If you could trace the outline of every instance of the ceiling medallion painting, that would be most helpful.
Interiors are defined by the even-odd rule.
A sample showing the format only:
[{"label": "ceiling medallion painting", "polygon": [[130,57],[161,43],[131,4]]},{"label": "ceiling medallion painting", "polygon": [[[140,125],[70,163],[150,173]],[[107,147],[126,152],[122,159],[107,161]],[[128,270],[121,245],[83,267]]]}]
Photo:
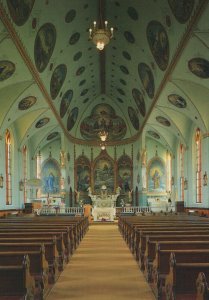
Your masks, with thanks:
[{"label": "ceiling medallion painting", "polygon": [[194,7],[194,0],[180,0],[182,1],[176,0],[168,0],[169,5],[176,19],[177,19],[179,23],[186,23],[191,15],[192,12]]},{"label": "ceiling medallion painting", "polygon": [[168,65],[169,57],[169,44],[168,37],[166,31],[160,22],[156,21],[152,21],[148,24],[147,29],[147,38],[150,48],[155,60],[159,67],[162,71],[165,71]]},{"label": "ceiling medallion painting", "polygon": [[84,139],[89,140],[100,140],[99,133],[103,130],[104,130],[108,133],[108,140],[118,140],[122,139],[125,135],[127,130],[126,125],[123,119],[115,113],[115,110],[110,105],[106,104],[97,104],[92,110],[90,116],[84,119],[81,124],[80,129],[81,134]]},{"label": "ceiling medallion painting", "polygon": [[86,67],[82,66],[81,67],[77,69],[76,74],[76,76],[80,76],[85,70],[85,68]]},{"label": "ceiling medallion painting", "polygon": [[68,109],[70,104],[73,97],[73,91],[71,90],[67,90],[69,91],[66,91],[62,98],[60,106],[60,116],[62,119],[65,115]]},{"label": "ceiling medallion painting", "polygon": [[88,89],[84,89],[80,94],[80,96],[83,96],[87,94],[88,93]]},{"label": "ceiling medallion painting", "polygon": [[77,120],[79,109],[78,111],[78,107],[74,107],[76,108],[73,108],[68,117],[67,124],[67,130],[70,131],[74,126]]},{"label": "ceiling medallion painting", "polygon": [[74,61],[78,61],[81,57],[82,56],[82,52],[80,51],[76,53],[73,58]]},{"label": "ceiling medallion painting", "polygon": [[36,36],[34,47],[34,55],[36,67],[37,68],[39,72],[43,72],[47,66],[53,52],[55,46],[56,40],[56,30],[53,24],[49,23],[45,23],[39,30]]},{"label": "ceiling medallion painting", "polygon": [[48,123],[50,119],[47,117],[45,117],[41,119],[36,123],[35,127],[37,128],[40,128],[44,126]]},{"label": "ceiling medallion painting", "polygon": [[176,94],[170,94],[168,97],[168,101],[173,105],[179,108],[186,108],[187,104],[185,99],[180,96]]},{"label": "ceiling medallion painting", "polygon": [[26,110],[30,108],[35,104],[37,100],[36,97],[32,96],[28,96],[30,97],[27,97],[21,100],[18,105],[18,109],[21,110]]},{"label": "ceiling medallion painting", "polygon": [[128,8],[127,12],[129,16],[132,20],[137,21],[138,19],[138,13],[134,7],[128,7]]},{"label": "ceiling medallion painting", "polygon": [[154,83],[154,79],[153,74],[150,68],[147,64],[143,63],[140,63],[138,66],[138,73],[144,88],[146,91],[149,97],[149,98],[153,98],[154,96],[155,87]]},{"label": "ceiling medallion painting", "polygon": [[188,66],[191,72],[198,77],[205,79],[205,78],[209,78],[209,61],[205,59],[201,58],[193,58],[188,62]]},{"label": "ceiling medallion painting", "polygon": [[134,88],[132,91],[132,94],[137,106],[139,110],[139,111],[144,118],[146,114],[146,108],[144,98],[142,94],[138,89]]},{"label": "ceiling medallion painting", "polygon": [[133,44],[134,42],[135,44],[135,39],[132,33],[128,31],[125,31],[124,34],[124,36],[128,42]]},{"label": "ceiling medallion painting", "polygon": [[28,19],[31,13],[35,0],[23,0],[21,1],[7,0],[7,3],[10,14],[12,19],[17,26],[22,26]]},{"label": "ceiling medallion painting", "polygon": [[131,56],[127,51],[123,51],[122,53],[125,59],[130,60],[131,60]]},{"label": "ceiling medallion painting", "polygon": [[77,32],[73,34],[72,35],[70,38],[69,43],[70,45],[74,45],[79,41],[80,37],[80,33]]},{"label": "ceiling medallion painting", "polygon": [[123,90],[119,88],[117,90],[121,95],[125,95],[125,94],[124,90]]},{"label": "ceiling medallion painting", "polygon": [[59,64],[55,69],[52,75],[50,83],[50,93],[53,100],[56,98],[59,93],[62,86],[66,77],[67,72],[67,68],[66,65],[62,64]]},{"label": "ceiling medallion painting", "polygon": [[139,130],[139,120],[136,112],[132,107],[128,107],[128,112],[130,120],[133,126],[136,130]]},{"label": "ceiling medallion painting", "polygon": [[160,135],[154,131],[150,130],[149,129],[148,134],[156,139],[160,139]]},{"label": "ceiling medallion painting", "polygon": [[57,132],[53,132],[47,136],[47,139],[48,141],[53,139],[59,135],[59,133]]},{"label": "ceiling medallion painting", "polygon": [[74,19],[76,15],[76,11],[73,9],[72,9],[69,11],[68,12],[65,17],[65,22],[67,23],[71,23]]},{"label": "ceiling medallion painting", "polygon": [[12,63],[12,62],[5,60],[1,61],[0,62],[0,81],[3,81],[7,79],[12,76],[12,75],[15,71],[15,64]]},{"label": "ceiling medallion painting", "polygon": [[121,64],[120,69],[124,74],[128,75],[129,73],[128,69],[123,65],[122,66]]},{"label": "ceiling medallion painting", "polygon": [[157,116],[156,119],[159,123],[165,126],[170,127],[171,125],[170,121],[164,117],[161,116]]}]

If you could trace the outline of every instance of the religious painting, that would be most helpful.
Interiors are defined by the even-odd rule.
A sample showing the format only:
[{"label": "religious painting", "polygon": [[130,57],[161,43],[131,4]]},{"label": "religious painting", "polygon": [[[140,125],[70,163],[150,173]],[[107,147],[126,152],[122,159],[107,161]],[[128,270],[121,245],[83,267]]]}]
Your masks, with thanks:
[{"label": "religious painting", "polygon": [[41,119],[36,123],[35,127],[37,128],[40,128],[44,126],[48,123],[50,119],[46,117]]},{"label": "religious painting", "polygon": [[156,139],[160,139],[160,135],[154,131],[150,130],[148,132],[149,135]]},{"label": "religious painting", "polygon": [[117,164],[117,186],[121,187],[120,188],[120,193],[123,194],[128,194],[131,190],[132,192],[132,174],[133,166],[131,158],[128,155],[124,154],[118,159]]},{"label": "religious painting", "polygon": [[65,115],[68,109],[70,104],[73,97],[73,91],[71,90],[67,90],[69,91],[66,91],[62,98],[60,106],[60,116],[62,119]]},{"label": "religious painting", "polygon": [[136,112],[132,107],[128,107],[128,112],[130,120],[132,124],[135,129],[135,130],[139,130],[139,120]]},{"label": "religious painting", "polygon": [[75,163],[75,177],[76,175],[75,182],[75,189],[79,192],[86,192],[86,196],[89,187],[91,184],[91,171],[90,162],[88,158],[83,155],[79,157],[78,157]]},{"label": "religious painting", "polygon": [[30,108],[37,102],[37,98],[33,96],[29,96],[29,97],[24,98],[19,102],[18,107],[19,110],[26,110]]},{"label": "religious painting", "polygon": [[3,81],[11,77],[15,71],[15,64],[14,64],[11,62],[6,60],[2,60],[1,62],[0,60],[0,81]]},{"label": "religious painting", "polygon": [[123,65],[122,66],[121,64],[120,69],[124,74],[128,75],[129,74],[129,70],[127,69],[128,68]]},{"label": "religious painting", "polygon": [[169,44],[168,37],[166,31],[161,23],[157,21],[152,21],[148,24],[146,34],[147,34],[147,38],[150,48],[155,60],[159,67],[162,71],[165,71],[168,65],[169,57]]},{"label": "religious painting", "polygon": [[132,94],[138,109],[139,109],[139,111],[144,118],[146,114],[146,108],[144,98],[142,94],[138,89],[134,88],[133,90],[132,88]]},{"label": "religious painting", "polygon": [[41,170],[42,189],[42,193],[45,194],[53,195],[55,194],[59,194],[60,190],[60,175],[61,177],[60,168],[58,163],[55,159],[49,158],[42,163]]},{"label": "religious painting", "polygon": [[76,32],[77,33],[72,34],[71,38],[70,36],[69,44],[72,45],[76,44],[79,40],[80,38],[80,33]]},{"label": "religious painting", "polygon": [[135,43],[135,39],[133,35],[130,31],[125,31],[124,34],[124,36],[128,42],[132,44]]},{"label": "religious painting", "polygon": [[67,130],[70,131],[74,126],[77,120],[79,109],[78,111],[78,107],[74,107],[71,111],[68,117],[67,124]]},{"label": "religious painting", "polygon": [[54,132],[50,133],[47,137],[47,139],[48,141],[54,139],[56,137],[58,137],[59,133],[57,132]]},{"label": "religious painting", "polygon": [[158,122],[164,126],[170,127],[171,125],[170,121],[164,117],[160,116],[157,116],[156,119]]},{"label": "religious painting", "polygon": [[82,52],[80,51],[76,53],[73,58],[74,61],[78,61],[82,56]]},{"label": "religious painting", "polygon": [[165,165],[163,161],[158,157],[155,157],[149,162],[148,167],[147,173],[148,179],[147,177],[148,185],[148,191],[151,192],[165,192],[166,190],[166,176]]},{"label": "religious painting", "polygon": [[170,103],[178,108],[186,108],[187,104],[185,99],[180,96],[176,94],[171,94],[168,96],[168,100]]},{"label": "religious painting", "polygon": [[153,98],[154,96],[155,87],[154,83],[154,79],[153,74],[149,66],[148,65],[144,63],[140,63],[138,66],[138,73],[141,80],[143,86],[146,91],[147,95],[150,97],[148,98]]},{"label": "religious painting", "polygon": [[55,69],[52,75],[50,83],[50,93],[53,100],[56,98],[59,93],[62,86],[66,77],[67,72],[67,68],[65,64],[59,64]]},{"label": "religious painting", "polygon": [[194,58],[188,61],[188,67],[192,73],[198,77],[202,78],[204,79],[209,78],[209,61],[205,59],[201,58]]},{"label": "religious painting", "polygon": [[108,135],[107,140],[120,140],[125,136],[127,128],[124,120],[119,116],[115,113],[115,111],[112,106],[111,106],[107,104],[97,104],[92,110],[90,116],[86,117],[82,122],[80,126],[80,131],[83,138],[87,140],[100,140],[99,134],[102,130],[108,132]]},{"label": "religious painting", "polygon": [[10,14],[12,19],[17,26],[22,26],[28,19],[31,13],[35,0],[23,0],[21,1],[7,0],[7,3]]},{"label": "religious painting", "polygon": [[168,0],[169,5],[175,17],[178,21],[178,22],[182,24],[187,22],[189,19],[193,10],[194,6],[195,0],[180,0],[182,1],[176,0]]},{"label": "religious painting", "polygon": [[131,56],[127,51],[123,51],[122,53],[124,58],[128,60],[131,60]]},{"label": "religious painting", "polygon": [[72,9],[69,11],[68,12],[65,17],[65,22],[67,23],[71,23],[74,19],[76,15],[76,11],[73,9]]},{"label": "religious painting", "polygon": [[36,67],[39,72],[43,72],[47,66],[53,52],[55,46],[56,40],[56,30],[53,24],[49,23],[45,23],[39,30],[36,36],[34,47],[34,55]]},{"label": "religious painting", "polygon": [[128,7],[128,8],[127,12],[129,16],[132,20],[137,21],[138,19],[138,14],[137,10],[133,7]]},{"label": "religious painting", "polygon": [[76,72],[76,76],[80,76],[85,70],[85,68],[86,67],[82,66],[78,68]]},{"label": "religious painting", "polygon": [[95,160],[93,168],[93,189],[94,193],[99,194],[101,193],[101,188],[104,184],[107,188],[107,192],[108,194],[112,194],[114,192],[115,188],[114,184],[115,180],[114,175],[115,174],[114,169],[114,161],[105,153],[104,155],[102,154],[98,157]]}]

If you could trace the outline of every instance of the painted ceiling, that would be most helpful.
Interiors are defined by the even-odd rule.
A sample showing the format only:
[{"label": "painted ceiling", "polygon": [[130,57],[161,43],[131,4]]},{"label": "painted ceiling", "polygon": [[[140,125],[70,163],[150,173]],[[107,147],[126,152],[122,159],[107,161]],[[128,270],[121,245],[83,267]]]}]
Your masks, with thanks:
[{"label": "painted ceiling", "polygon": [[[56,0],[24,0],[20,1],[2,0],[0,6],[0,133],[2,137],[6,129],[11,127],[15,131],[20,148],[30,138],[35,149],[59,137],[60,132],[64,132],[68,139],[75,143],[93,145],[98,143],[98,132],[102,129],[109,130],[108,143],[112,145],[133,142],[144,132],[149,137],[172,149],[178,139],[187,146],[191,128],[197,126],[206,134],[209,129],[209,28],[208,24],[209,4],[207,0],[148,0],[144,1],[132,0],[90,0]],[[102,52],[98,50],[89,38],[88,31],[93,21],[108,20],[108,25],[114,28],[114,37]]]}]

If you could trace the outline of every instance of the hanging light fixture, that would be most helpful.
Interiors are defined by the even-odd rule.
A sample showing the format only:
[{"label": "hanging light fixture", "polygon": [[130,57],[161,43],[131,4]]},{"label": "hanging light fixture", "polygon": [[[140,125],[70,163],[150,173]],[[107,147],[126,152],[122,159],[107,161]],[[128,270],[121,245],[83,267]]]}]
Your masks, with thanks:
[{"label": "hanging light fixture", "polygon": [[105,144],[106,141],[108,136],[108,132],[104,130],[101,130],[98,134],[101,141],[101,142],[100,146],[102,150],[105,150],[106,147]]},{"label": "hanging light fixture", "polygon": [[101,0],[100,1],[100,5],[99,9],[100,19],[98,25],[96,21],[93,22],[93,27],[91,28],[89,28],[89,39],[96,45],[97,49],[101,50],[105,49],[103,48],[111,41],[109,40],[113,38],[113,27],[109,28],[108,27],[108,21],[103,21],[102,14],[101,4]]}]

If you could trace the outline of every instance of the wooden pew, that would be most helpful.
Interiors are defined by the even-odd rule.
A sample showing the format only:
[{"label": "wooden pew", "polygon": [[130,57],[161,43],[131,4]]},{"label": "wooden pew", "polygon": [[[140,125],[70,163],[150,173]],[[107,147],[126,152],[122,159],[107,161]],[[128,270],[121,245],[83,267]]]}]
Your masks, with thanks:
[{"label": "wooden pew", "polygon": [[150,285],[155,295],[156,299],[161,299],[163,295],[163,291],[165,284],[165,280],[166,276],[169,272],[170,266],[170,260],[173,260],[172,255],[172,253],[175,254],[175,257],[178,262],[182,262],[189,263],[193,262],[200,263],[209,262],[209,249],[191,250],[172,250],[174,249],[166,250],[161,250],[159,246],[158,249],[156,257],[153,263]]},{"label": "wooden pew", "polygon": [[172,236],[173,237],[168,237],[168,240],[163,240],[161,241],[160,239],[156,240],[147,240],[147,246],[145,254],[142,263],[144,267],[144,273],[146,278],[148,282],[151,282],[151,276],[152,272],[153,262],[156,257],[156,252],[157,254],[158,247],[162,247],[161,249],[173,249],[173,250],[180,249],[209,249],[209,235],[206,236],[200,236],[195,239],[193,237],[189,236],[185,236],[184,235],[183,240],[178,237]]},{"label": "wooden pew", "polygon": [[40,249],[40,247],[45,247],[45,257],[48,263],[48,283],[51,284],[55,283],[55,282],[58,277],[59,272],[58,271],[58,265],[57,263],[58,257],[55,243],[51,242],[46,243],[42,244],[37,242],[31,243],[22,243],[18,242],[18,243],[11,242],[9,243],[0,243],[0,248],[1,252],[14,252],[18,251],[19,252],[36,251]]},{"label": "wooden pew", "polygon": [[29,259],[27,255],[23,255],[23,260],[19,264],[11,265],[4,266],[0,265],[0,299],[13,299],[13,297],[19,297],[19,299],[36,299],[35,294],[35,285],[34,278],[30,275],[29,268]]},{"label": "wooden pew", "polygon": [[209,298],[209,289],[208,280],[206,278],[205,273],[201,272],[198,275],[196,282],[197,293],[196,296],[196,300],[208,300]]},{"label": "wooden pew", "polygon": [[196,281],[199,273],[203,271],[208,278],[209,274],[209,263],[203,262],[205,263],[181,263],[176,260],[174,252],[170,261],[170,269],[168,274],[165,280],[165,291],[164,291],[166,299],[173,299],[178,300],[183,299],[196,300]]}]

